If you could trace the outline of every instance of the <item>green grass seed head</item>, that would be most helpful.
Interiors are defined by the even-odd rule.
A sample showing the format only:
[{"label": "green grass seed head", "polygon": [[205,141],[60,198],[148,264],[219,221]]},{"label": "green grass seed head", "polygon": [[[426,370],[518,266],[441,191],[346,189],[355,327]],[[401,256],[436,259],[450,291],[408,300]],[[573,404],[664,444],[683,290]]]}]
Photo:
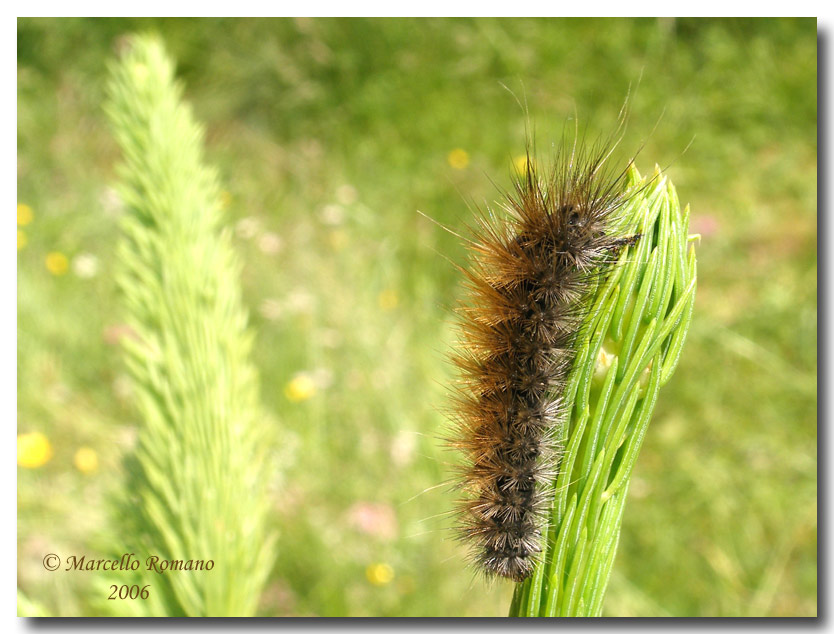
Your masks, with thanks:
[{"label": "green grass seed head", "polygon": [[540,562],[531,576],[516,588],[510,614],[517,616],[598,616],[615,556],[628,484],[661,386],[672,377],[692,316],[696,276],[694,251],[686,239],[689,212],[682,214],[674,190],[666,177],[658,171],[650,178],[642,178],[633,166],[629,170],[628,184],[631,194],[621,210],[623,232],[642,234],[640,242],[623,249],[617,262],[610,266],[591,296],[585,324],[575,343],[576,357],[564,399],[565,418],[558,438],[565,444],[555,486],[549,489],[550,508]]}]

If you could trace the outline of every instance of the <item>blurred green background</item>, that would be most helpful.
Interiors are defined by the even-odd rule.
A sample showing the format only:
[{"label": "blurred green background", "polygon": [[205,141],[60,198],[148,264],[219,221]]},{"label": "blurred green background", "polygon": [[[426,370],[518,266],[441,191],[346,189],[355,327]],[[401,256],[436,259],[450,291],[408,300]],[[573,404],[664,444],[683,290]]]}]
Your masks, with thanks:
[{"label": "blurred green background", "polygon": [[528,104],[540,150],[546,150],[575,112],[592,135],[610,131],[631,83],[631,117],[619,161],[645,142],[636,162],[643,173],[660,163],[692,210],[692,231],[700,233],[698,294],[693,324],[677,375],[663,391],[636,470],[604,613],[613,616],[808,616],[816,614],[816,259],[816,21],[787,19],[656,20],[474,19],[18,19],[18,412],[18,588],[55,616],[94,615],[101,601],[88,574],[44,572],[41,561],[46,552],[100,554],[110,535],[107,499],[121,487],[121,457],[131,449],[137,426],[117,343],[126,333],[113,277],[120,205],[112,189],[118,152],[102,111],[107,66],[131,31],[158,31],[176,60],[187,98],[206,127],[207,159],[222,172],[227,221],[244,264],[242,281],[254,331],[267,422],[279,431],[273,492],[280,553],[260,603],[260,615],[397,616],[506,615],[511,585],[485,582],[469,568],[448,527],[453,493],[441,486],[455,457],[442,447],[446,386],[453,374],[444,356],[454,340],[451,308],[462,289],[453,263],[465,261],[460,241],[417,213],[417,209],[457,231],[510,182],[511,164],[524,150],[525,114],[505,85]]}]

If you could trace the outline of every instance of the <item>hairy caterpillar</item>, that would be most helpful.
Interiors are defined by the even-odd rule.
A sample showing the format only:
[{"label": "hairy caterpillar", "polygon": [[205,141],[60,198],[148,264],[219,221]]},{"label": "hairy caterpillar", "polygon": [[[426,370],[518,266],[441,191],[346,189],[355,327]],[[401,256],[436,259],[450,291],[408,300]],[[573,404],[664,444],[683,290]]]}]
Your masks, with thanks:
[{"label": "hairy caterpillar", "polygon": [[499,218],[491,212],[479,215],[468,245],[472,264],[466,274],[467,299],[460,304],[460,344],[451,357],[462,375],[453,395],[454,438],[449,443],[465,454],[459,486],[465,492],[457,511],[462,536],[470,545],[474,561],[484,572],[520,582],[530,576],[541,548],[542,526],[548,503],[544,485],[554,480],[561,448],[554,445],[554,435],[565,414],[561,396],[573,364],[574,344],[587,312],[594,279],[603,275],[622,247],[637,240],[639,236],[618,233],[619,212],[632,194],[625,189],[627,169],[617,172],[607,167],[607,160],[618,142],[611,138],[586,147],[577,141],[562,144],[549,169],[541,173],[528,146],[526,165],[516,175],[514,187],[501,204],[506,214]]}]

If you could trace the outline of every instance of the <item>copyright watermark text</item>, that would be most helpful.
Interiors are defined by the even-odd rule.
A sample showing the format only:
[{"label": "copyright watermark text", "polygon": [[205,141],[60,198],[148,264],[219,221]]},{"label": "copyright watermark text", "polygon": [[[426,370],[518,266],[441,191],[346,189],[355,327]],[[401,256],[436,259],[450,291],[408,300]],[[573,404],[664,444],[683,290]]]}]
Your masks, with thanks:
[{"label": "copyright watermark text", "polygon": [[159,574],[184,571],[209,571],[213,569],[215,564],[212,559],[165,559],[153,554],[142,561],[133,553],[124,553],[120,559],[101,559],[89,558],[85,555],[68,555],[63,562],[57,554],[49,553],[43,559],[43,567],[49,571],[56,571],[63,566],[63,571],[135,571],[143,567],[147,570]]}]

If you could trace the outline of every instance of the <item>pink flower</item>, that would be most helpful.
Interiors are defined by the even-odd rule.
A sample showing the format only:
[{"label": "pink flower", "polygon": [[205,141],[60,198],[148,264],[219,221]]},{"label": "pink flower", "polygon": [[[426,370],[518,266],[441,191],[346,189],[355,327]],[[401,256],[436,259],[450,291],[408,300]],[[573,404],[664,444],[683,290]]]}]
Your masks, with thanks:
[{"label": "pink flower", "polygon": [[699,234],[703,237],[707,237],[718,232],[720,224],[717,218],[711,215],[692,215],[690,226],[690,233]]},{"label": "pink flower", "polygon": [[390,505],[370,502],[356,502],[347,512],[348,524],[365,534],[384,540],[391,540],[396,536],[398,529],[397,520],[394,510]]}]

